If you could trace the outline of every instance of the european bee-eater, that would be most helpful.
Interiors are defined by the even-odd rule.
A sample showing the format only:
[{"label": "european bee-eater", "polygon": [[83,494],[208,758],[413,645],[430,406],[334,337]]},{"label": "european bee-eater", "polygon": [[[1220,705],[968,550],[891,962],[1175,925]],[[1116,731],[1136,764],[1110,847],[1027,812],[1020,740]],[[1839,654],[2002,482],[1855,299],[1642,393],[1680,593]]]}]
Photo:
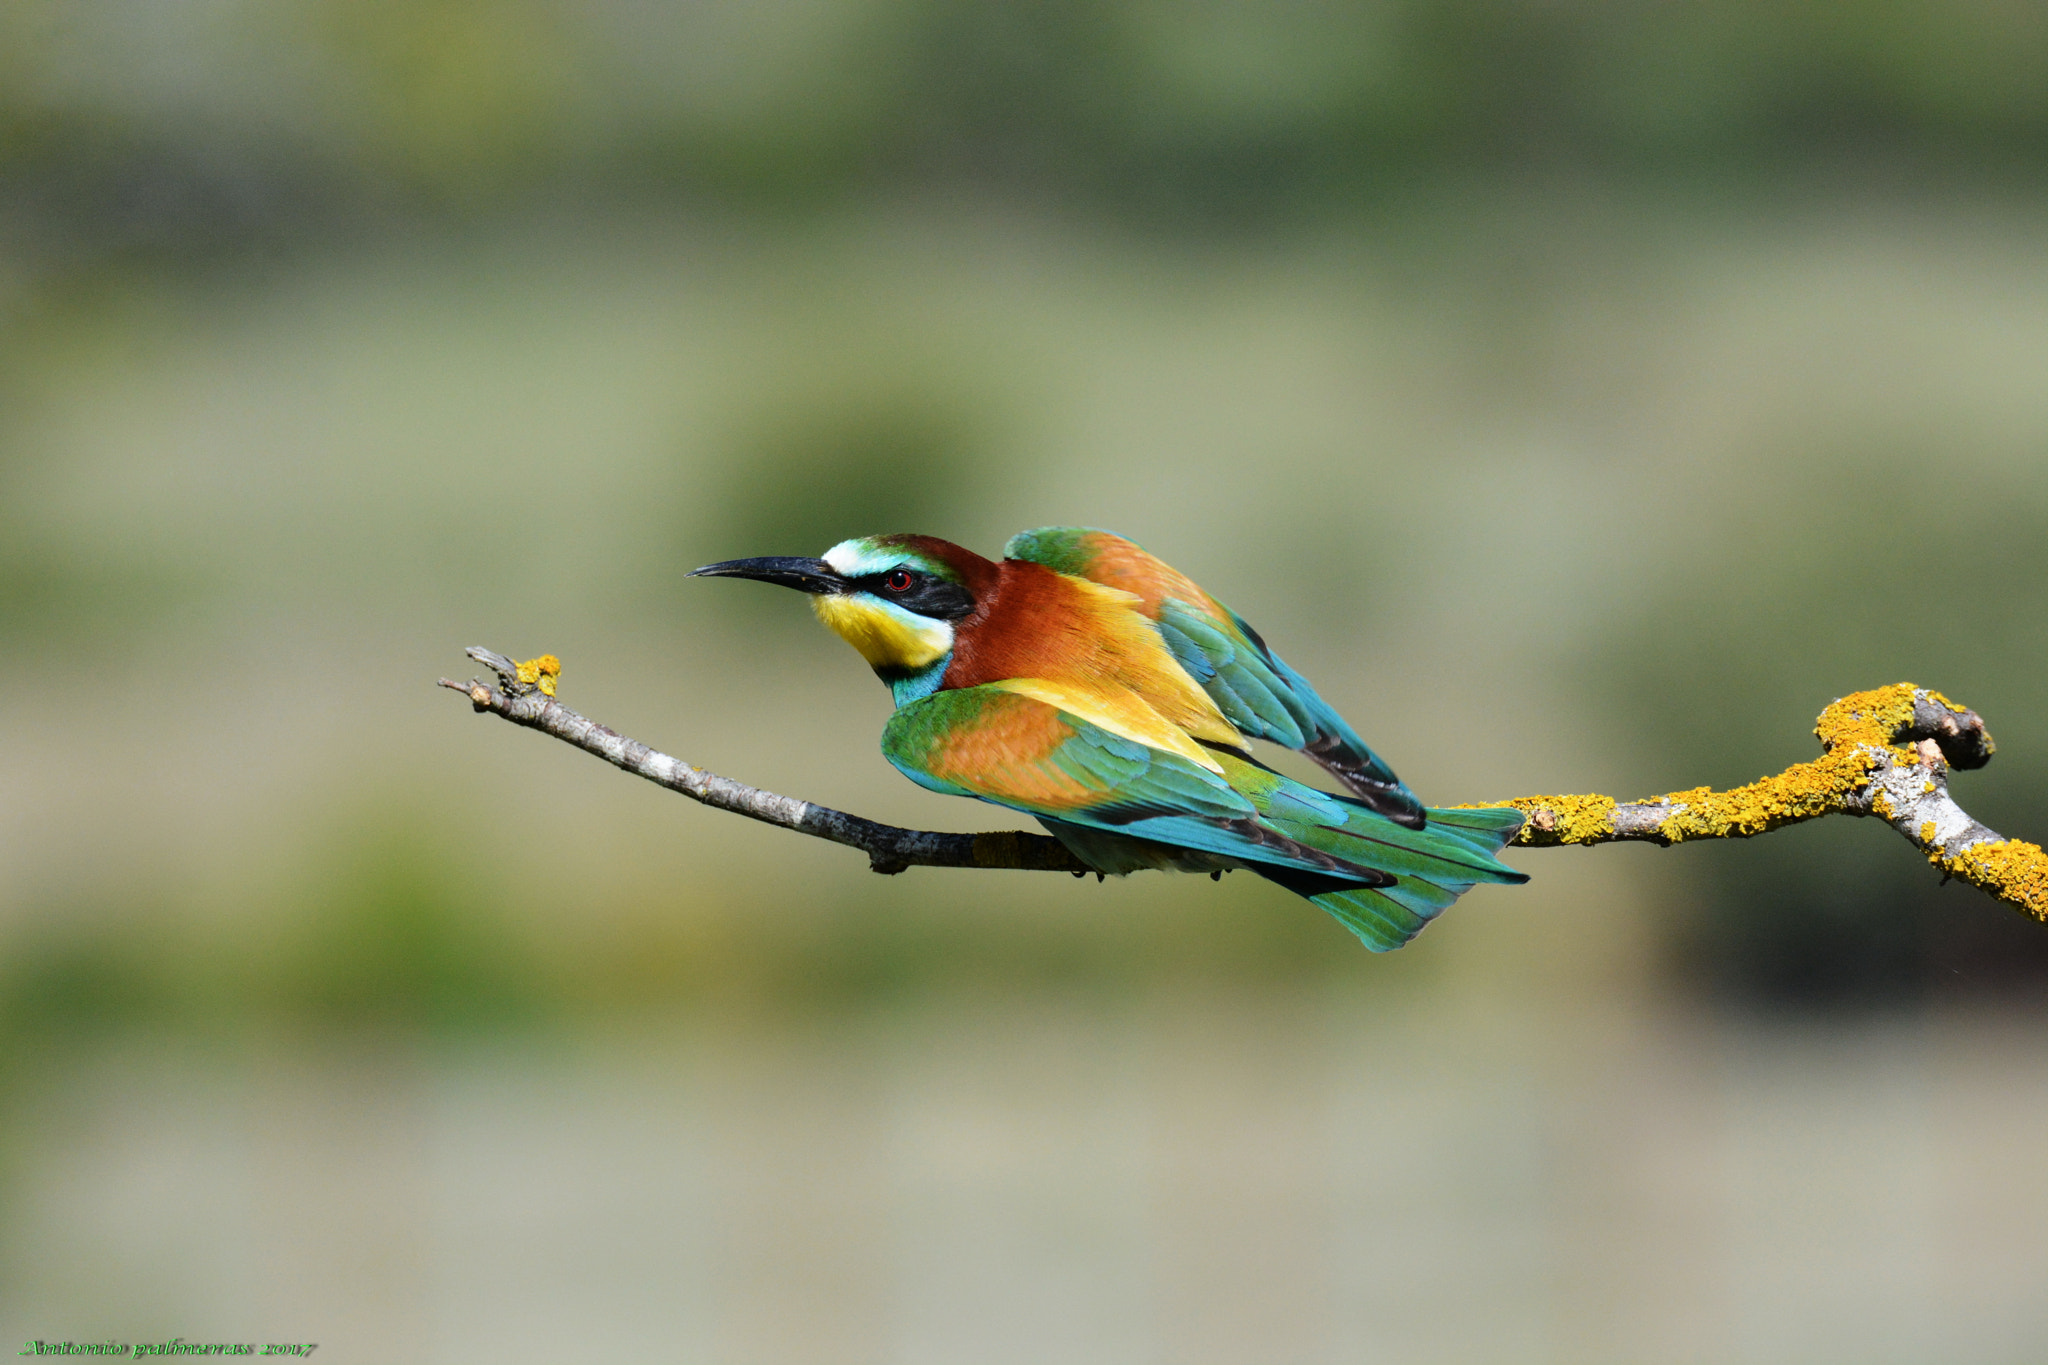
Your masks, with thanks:
[{"label": "european bee-eater", "polygon": [[[1034,816],[1088,866],[1115,875],[1145,868],[1214,872],[1243,867],[1313,901],[1378,952],[1400,947],[1474,883],[1528,880],[1494,858],[1523,820],[1510,809],[1426,809],[1340,716],[1239,615],[1126,538],[1091,528],[1045,528],[1014,536],[999,564],[949,542],[921,535],[886,535],[844,540],[819,559],[784,557],[734,560],[699,568],[694,575],[752,578],[806,591],[819,618],[856,649],[891,689],[897,709],[883,731],[882,752],[904,775],[933,791],[987,800]],[[1350,794],[1333,795],[1293,780],[1260,763],[1249,748],[1253,738],[1299,750],[1330,772]]]}]

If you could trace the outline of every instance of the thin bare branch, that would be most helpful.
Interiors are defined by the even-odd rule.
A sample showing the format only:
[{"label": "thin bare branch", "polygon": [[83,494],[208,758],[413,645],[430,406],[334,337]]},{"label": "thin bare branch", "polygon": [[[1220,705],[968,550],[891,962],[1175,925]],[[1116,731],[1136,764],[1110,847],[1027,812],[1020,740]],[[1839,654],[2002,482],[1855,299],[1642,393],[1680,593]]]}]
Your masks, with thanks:
[{"label": "thin bare branch", "polygon": [[498,675],[498,687],[473,679],[465,684],[442,678],[439,685],[467,694],[475,708],[551,735],[637,775],[707,805],[862,850],[877,873],[894,874],[916,866],[1065,871],[1078,876],[1090,871],[1053,837],[1016,831],[970,834],[910,830],[883,824],[816,804],[754,788],[671,757],[590,720],[561,704],[553,695],[559,664],[549,655],[522,665],[482,647],[471,647],[466,653]]},{"label": "thin bare branch", "polygon": [[[1946,875],[1962,879],[2037,919],[2048,921],[2048,856],[2036,845],[1999,836],[1963,811],[1948,792],[1948,769],[1982,767],[1995,748],[1979,717],[1936,693],[1903,683],[1842,698],[1824,710],[1814,730],[1825,751],[1821,758],[1727,792],[1698,788],[1625,803],[1600,795],[1538,796],[1481,804],[1518,809],[1528,817],[1513,843],[1535,847],[1637,840],[1668,844],[1708,838],[1743,838],[1830,814],[1881,816]],[[1063,871],[1082,876],[1088,869],[1052,837],[1018,831],[972,835],[903,829],[758,789],[682,762],[581,716],[554,698],[559,662],[549,655],[521,664],[479,646],[466,652],[497,675],[497,685],[440,679],[440,685],[466,694],[476,709],[549,734],[700,803],[864,851],[875,871],[892,874],[917,866]]]}]

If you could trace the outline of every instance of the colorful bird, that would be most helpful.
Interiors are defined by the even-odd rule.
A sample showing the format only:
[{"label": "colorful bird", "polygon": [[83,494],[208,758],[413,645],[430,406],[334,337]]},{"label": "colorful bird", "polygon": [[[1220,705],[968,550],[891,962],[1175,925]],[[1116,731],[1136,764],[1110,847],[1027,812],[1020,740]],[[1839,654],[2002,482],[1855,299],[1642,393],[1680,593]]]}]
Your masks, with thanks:
[{"label": "colorful bird", "polygon": [[[893,693],[897,709],[883,731],[882,752],[908,778],[934,791],[986,800],[1034,816],[1088,866],[1111,875],[1147,868],[1212,872],[1245,868],[1321,906],[1377,952],[1400,947],[1474,883],[1527,881],[1492,856],[1517,832],[1523,816],[1511,809],[1425,809],[1391,769],[1241,617],[1133,542],[1100,529],[1047,527],[1013,537],[1000,564],[936,537],[897,534],[844,540],[819,559],[775,557],[727,561],[695,570],[693,576],[741,576],[809,592],[816,615],[860,653]],[[1253,756],[1251,738],[1301,751],[1348,790],[1336,796],[1279,774]]]}]

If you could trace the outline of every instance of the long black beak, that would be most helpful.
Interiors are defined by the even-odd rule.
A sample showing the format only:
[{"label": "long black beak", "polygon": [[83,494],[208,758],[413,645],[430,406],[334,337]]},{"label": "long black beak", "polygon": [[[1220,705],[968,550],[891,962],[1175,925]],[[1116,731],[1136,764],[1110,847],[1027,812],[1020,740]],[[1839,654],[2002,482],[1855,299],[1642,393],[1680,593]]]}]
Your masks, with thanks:
[{"label": "long black beak", "polygon": [[850,584],[823,560],[798,557],[763,557],[720,562],[693,570],[688,576],[737,577],[769,582],[815,594],[828,594],[846,591]]}]

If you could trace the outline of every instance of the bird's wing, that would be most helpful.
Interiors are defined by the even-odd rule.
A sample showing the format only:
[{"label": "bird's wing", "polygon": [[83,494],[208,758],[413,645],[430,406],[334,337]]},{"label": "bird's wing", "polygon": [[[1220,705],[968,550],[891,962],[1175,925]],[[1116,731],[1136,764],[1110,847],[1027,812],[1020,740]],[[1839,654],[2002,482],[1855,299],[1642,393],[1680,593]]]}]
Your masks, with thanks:
[{"label": "bird's wing", "polygon": [[942,692],[897,709],[883,732],[882,749],[891,763],[918,784],[942,793],[974,797],[1048,819],[1195,850],[1314,877],[1334,887],[1387,885],[1389,875],[1308,846],[1264,821],[1252,801],[1214,768],[1110,730],[1072,711],[997,682]]},{"label": "bird's wing", "polygon": [[1375,811],[1415,828],[1424,821],[1422,803],[1304,678],[1276,656],[1248,623],[1184,576],[1127,539],[1099,529],[1061,527],[1022,532],[1005,546],[1005,555],[1132,593],[1140,599],[1137,609],[1154,622],[1177,662],[1201,685],[1229,721],[1244,733],[1300,751],[1320,764]]}]

